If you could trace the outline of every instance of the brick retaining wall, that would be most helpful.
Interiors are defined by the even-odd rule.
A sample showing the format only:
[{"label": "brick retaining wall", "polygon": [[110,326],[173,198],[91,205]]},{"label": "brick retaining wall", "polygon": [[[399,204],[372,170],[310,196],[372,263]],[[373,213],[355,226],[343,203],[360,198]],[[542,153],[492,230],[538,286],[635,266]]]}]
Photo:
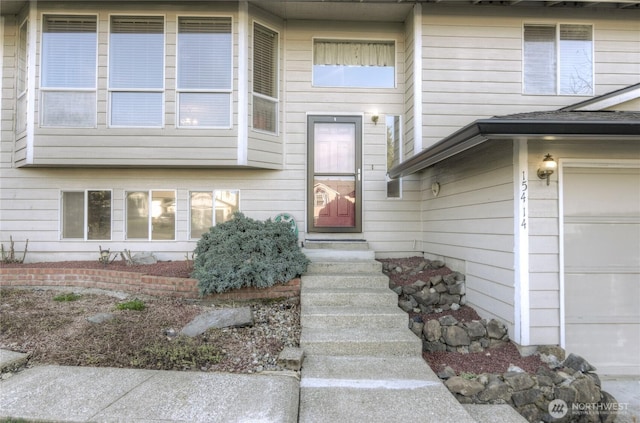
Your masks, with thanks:
[{"label": "brick retaining wall", "polygon": [[[163,277],[146,275],[141,273],[94,269],[21,268],[0,268],[0,287],[53,286],[63,286],[122,291],[134,294],[142,294],[154,296],[169,296],[185,298],[201,298],[197,286],[197,279]],[[218,294],[208,295],[202,299],[213,300],[240,300],[286,298],[300,296],[300,279],[296,278],[284,284],[280,284],[267,288],[259,288],[249,287]]]}]

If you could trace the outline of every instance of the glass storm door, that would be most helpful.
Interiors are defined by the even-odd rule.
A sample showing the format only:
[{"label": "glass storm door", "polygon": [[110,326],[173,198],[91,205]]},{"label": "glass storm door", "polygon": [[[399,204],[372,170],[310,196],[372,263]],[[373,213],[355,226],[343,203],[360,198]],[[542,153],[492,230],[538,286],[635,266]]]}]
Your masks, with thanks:
[{"label": "glass storm door", "polygon": [[308,212],[309,232],[361,232],[361,155],[362,119],[358,116],[308,116]]}]

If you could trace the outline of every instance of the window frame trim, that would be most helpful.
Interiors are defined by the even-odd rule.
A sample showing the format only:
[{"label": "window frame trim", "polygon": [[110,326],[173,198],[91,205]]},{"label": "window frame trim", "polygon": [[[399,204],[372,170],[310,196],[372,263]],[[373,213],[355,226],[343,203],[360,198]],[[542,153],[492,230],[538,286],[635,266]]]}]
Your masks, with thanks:
[{"label": "window frame trim", "polygon": [[[335,37],[313,36],[311,40],[311,51],[312,55],[311,62],[311,87],[315,89],[341,89],[364,90],[393,90],[398,89],[398,62],[398,40],[395,38],[361,38],[357,37],[353,38]],[[328,86],[320,85],[316,85],[315,78],[315,73],[313,69],[314,65],[315,49],[315,44],[316,40],[334,41],[336,42],[343,41],[366,42],[393,43],[394,51],[394,79],[392,87],[358,87],[334,85]]]},{"label": "window frame trim", "polygon": [[[39,99],[39,115],[38,124],[39,128],[73,129],[77,128],[82,129],[96,129],[98,126],[98,89],[99,49],[100,22],[98,13],[58,13],[42,12],[40,15],[40,38],[39,42],[40,52],[38,83],[39,93],[38,95]],[[44,33],[44,23],[45,16],[93,16],[96,20],[96,26],[95,65],[95,75],[94,88],[43,87],[42,83],[43,77],[43,64],[44,58],[43,49]],[[44,114],[44,104],[43,97],[46,92],[78,92],[95,93],[95,109],[96,111],[93,124],[90,126],[47,126],[43,124]]]},{"label": "window frame trim", "polygon": [[[271,26],[257,19],[252,19],[251,26],[251,65],[251,94],[252,98],[251,105],[251,130],[254,132],[264,134],[271,136],[279,136],[280,132],[280,122],[281,112],[280,107],[282,70],[281,61],[281,31],[275,29]],[[276,69],[276,73],[275,78],[276,86],[275,90],[277,97],[271,97],[254,91],[253,82],[254,84],[255,58],[255,30],[256,24],[274,33],[277,38],[276,55],[275,59]],[[274,132],[263,129],[254,127],[253,122],[253,108],[254,104],[253,97],[257,97],[274,103],[276,110],[276,128]]]},{"label": "window frame trim", "polygon": [[[521,33],[522,37],[521,50],[521,61],[522,65],[521,72],[521,94],[529,96],[555,96],[578,97],[591,97],[595,95],[595,82],[596,78],[595,67],[595,33],[596,25],[592,22],[574,21],[576,22],[566,21],[523,21]],[[587,26],[591,27],[591,55],[592,59],[591,68],[591,93],[585,94],[579,94],[561,93],[561,67],[560,44],[560,28],[562,25]],[[529,93],[525,91],[525,26],[553,26],[555,30],[556,66],[554,78],[555,77],[556,86],[555,93]]]},{"label": "window frame trim", "polygon": [[226,191],[232,192],[236,192],[238,197],[238,211],[242,211],[241,202],[241,189],[238,188],[234,189],[190,189],[188,192],[188,228],[187,232],[188,240],[192,241],[196,241],[202,238],[200,237],[196,238],[192,237],[192,193],[212,193],[212,223],[210,227],[214,227],[217,226],[216,217],[215,210],[216,212],[216,193]]},{"label": "window frame trim", "polygon": [[[107,120],[106,124],[107,128],[147,128],[161,129],[166,127],[166,103],[167,81],[167,21],[167,14],[151,13],[136,13],[132,14],[120,13],[109,13],[107,17],[107,34],[106,49],[107,53],[106,78],[106,86]],[[111,88],[110,68],[111,70],[111,45],[112,23],[113,17],[162,17],[163,21],[163,40],[162,45],[163,49],[162,78],[163,84],[162,88],[144,89],[116,88]],[[116,125],[112,124],[112,109],[113,105],[112,96],[113,92],[152,93],[162,93],[161,110],[161,124],[158,126],[142,125]]]},{"label": "window frame trim", "polygon": [[[399,128],[398,132],[399,136],[398,145],[398,164],[403,161],[404,133],[404,115],[400,114],[398,115],[390,114],[385,116],[385,127],[387,117],[391,117],[393,118],[398,117],[398,124]],[[391,180],[385,171],[385,180],[386,184],[385,189],[385,196],[387,200],[396,201],[403,199],[403,177],[397,178],[398,182],[398,197],[389,197],[388,184]],[[387,162],[387,173],[390,168]]]},{"label": "window frame trim", "polygon": [[[178,242],[178,217],[179,213],[178,200],[178,189],[157,189],[123,189],[123,210],[124,222],[123,229],[124,241],[139,242]],[[153,191],[157,191],[174,192],[175,205],[176,207],[174,218],[174,235],[173,239],[153,239],[153,217],[152,213],[153,199]],[[148,202],[147,204],[149,212],[147,219],[148,234],[147,238],[128,238],[128,218],[127,193],[146,192],[148,196]]]},{"label": "window frame trim", "polygon": [[[233,15],[229,14],[200,15],[193,14],[176,14],[175,19],[176,31],[175,48],[176,48],[174,65],[176,70],[175,81],[175,127],[178,129],[196,130],[201,129],[233,129],[233,97],[234,89],[233,85],[234,79],[234,59],[235,51],[234,47],[235,31],[235,27]],[[179,34],[179,22],[180,18],[229,18],[231,22],[230,59],[231,72],[230,73],[229,89],[221,90],[197,89],[191,89],[183,90],[178,87],[179,59],[179,45],[178,40]],[[223,126],[192,126],[180,125],[180,93],[194,93],[229,94],[229,125]]]},{"label": "window frame trim", "polygon": [[[76,242],[80,241],[87,242],[96,242],[113,241],[113,232],[114,220],[113,216],[114,208],[114,190],[110,188],[106,189],[90,188],[86,189],[59,189],[59,214],[58,218],[59,224],[59,240],[66,242]],[[91,191],[103,191],[111,193],[110,210],[110,224],[109,239],[88,239],[88,193]],[[63,225],[64,219],[64,193],[71,193],[73,192],[77,193],[82,192],[83,194],[83,238],[65,238]]]}]

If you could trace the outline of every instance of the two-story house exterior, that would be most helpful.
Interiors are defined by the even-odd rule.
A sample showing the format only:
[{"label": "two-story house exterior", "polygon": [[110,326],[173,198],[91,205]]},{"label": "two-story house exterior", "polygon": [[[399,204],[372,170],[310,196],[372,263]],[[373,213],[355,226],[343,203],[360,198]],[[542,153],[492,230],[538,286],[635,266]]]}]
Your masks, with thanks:
[{"label": "two-story house exterior", "polygon": [[[608,372],[640,373],[637,300],[640,295],[639,101],[640,65],[640,7],[638,1],[258,1],[49,1],[3,0],[0,21],[0,79],[2,86],[0,141],[0,242],[15,241],[17,251],[29,240],[28,261],[97,259],[99,248],[153,252],[160,260],[181,259],[194,248],[200,234],[238,210],[253,218],[266,219],[285,213],[295,218],[301,242],[312,239],[366,239],[378,257],[421,255],[440,258],[467,275],[467,299],[483,316],[505,320],[513,340],[523,347],[556,343],[589,356],[588,350],[599,350],[594,361]],[[559,168],[546,180],[536,176],[545,154],[551,154]],[[599,244],[595,251],[578,250],[578,246]],[[616,355],[605,357],[612,344],[618,345]],[[587,320],[593,309],[606,310]]]}]

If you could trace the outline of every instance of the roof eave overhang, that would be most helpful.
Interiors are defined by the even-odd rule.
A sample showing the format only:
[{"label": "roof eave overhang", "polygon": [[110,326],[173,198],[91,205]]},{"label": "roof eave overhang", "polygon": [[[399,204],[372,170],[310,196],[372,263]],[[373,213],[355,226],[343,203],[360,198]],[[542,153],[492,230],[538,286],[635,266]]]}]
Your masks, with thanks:
[{"label": "roof eave overhang", "polygon": [[622,139],[640,139],[640,121],[603,121],[535,120],[498,119],[494,118],[475,121],[458,131],[389,170],[388,176],[393,179],[409,175],[430,167],[439,162],[480,144],[490,139],[499,139],[512,140],[517,138],[555,140],[607,138],[607,140]]}]

